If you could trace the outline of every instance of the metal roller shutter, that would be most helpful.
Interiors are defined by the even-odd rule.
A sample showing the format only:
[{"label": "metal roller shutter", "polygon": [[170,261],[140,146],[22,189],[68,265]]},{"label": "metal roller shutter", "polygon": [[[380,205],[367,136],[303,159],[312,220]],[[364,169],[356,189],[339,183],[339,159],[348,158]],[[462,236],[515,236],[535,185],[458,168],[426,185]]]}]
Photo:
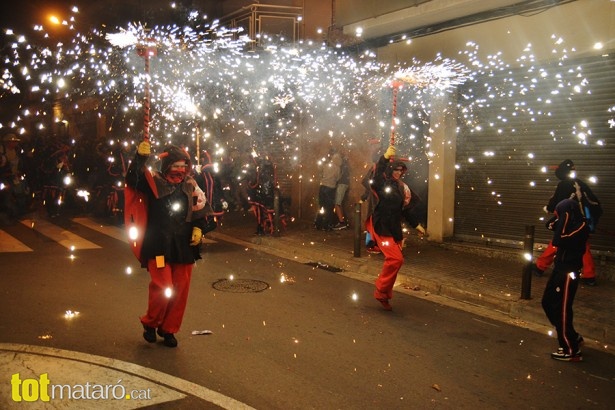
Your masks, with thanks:
[{"label": "metal roller shutter", "polygon": [[[544,226],[545,213],[541,210],[554,191],[558,181],[551,167],[568,158],[575,162],[578,177],[587,182],[601,201],[604,212],[597,231],[592,237],[592,247],[610,256],[615,249],[615,142],[615,127],[612,123],[615,116],[615,57],[600,57],[541,66],[542,70],[525,68],[514,70],[506,70],[476,78],[459,90],[460,111],[471,109],[474,115],[467,118],[468,122],[460,125],[457,146],[457,181],[454,233],[456,239],[496,243],[517,246],[522,243],[526,225],[535,225],[536,243],[547,243],[552,235]],[[597,182],[592,184],[589,177],[595,177]],[[581,133],[585,134],[585,144],[580,137]],[[481,100],[481,104],[469,104]]]}]

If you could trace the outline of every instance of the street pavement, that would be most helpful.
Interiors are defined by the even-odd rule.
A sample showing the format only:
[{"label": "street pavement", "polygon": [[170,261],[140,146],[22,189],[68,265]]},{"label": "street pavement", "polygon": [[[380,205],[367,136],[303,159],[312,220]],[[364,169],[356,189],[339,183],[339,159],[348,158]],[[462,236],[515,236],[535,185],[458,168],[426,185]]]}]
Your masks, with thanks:
[{"label": "street pavement", "polygon": [[[520,251],[458,243],[438,244],[410,233],[404,251],[406,261],[400,273],[395,289],[396,293],[401,293],[447,305],[482,316],[539,332],[552,331],[540,306],[540,298],[549,273],[540,278],[532,277],[531,299],[521,299],[521,281],[524,264]],[[19,366],[23,368],[20,393],[25,387],[34,388],[34,380],[24,375],[54,374],[56,383],[69,383],[78,374],[116,388],[118,392],[124,392],[124,386],[130,386],[130,400],[99,401],[99,408],[139,408],[145,406],[160,408],[166,403],[176,403],[180,400],[185,408],[250,408],[247,405],[209,389],[151,368],[112,358],[41,346],[0,343],[0,367],[10,368],[13,375]],[[373,283],[382,265],[382,255],[366,254],[360,232],[360,256],[355,256],[355,233],[353,229],[325,232],[316,230],[306,221],[289,221],[279,234],[263,236],[255,235],[256,225],[252,215],[244,212],[233,212],[225,215],[218,229],[208,234],[204,241],[221,240],[279,257],[314,266],[367,283]],[[611,309],[615,300],[615,283],[611,280],[609,264],[598,266],[599,285],[594,287],[580,286],[575,303],[575,326],[585,336],[586,348],[595,349],[612,354],[613,317]],[[71,233],[64,230],[54,232],[55,226],[39,219],[37,226],[44,227],[49,237],[56,235],[58,244]],[[148,389],[153,381],[157,381],[156,402],[150,398]],[[0,405],[16,406],[10,397],[0,397]],[[92,249],[98,245],[81,240],[82,249]],[[122,237],[110,230],[104,233],[119,239]],[[56,408],[50,403],[33,408]],[[372,300],[375,308],[379,308],[378,301]],[[391,301],[395,311],[396,297]],[[92,229],[107,229],[91,225]],[[66,380],[59,379],[57,375],[65,376]],[[37,380],[37,386],[45,380]]]},{"label": "street pavement", "polygon": [[[523,251],[510,248],[458,242],[434,243],[411,232],[407,236],[404,252],[405,262],[398,275],[395,291],[423,298],[438,298],[438,303],[446,303],[461,309],[539,331],[555,331],[547,320],[541,306],[541,299],[550,271],[545,272],[542,277],[532,276],[529,283],[530,299],[521,296],[528,294],[527,288],[522,292],[523,271],[527,263],[523,256]],[[354,228],[335,231],[319,231],[306,221],[287,221],[275,235],[255,235],[256,227],[253,216],[248,212],[236,212],[225,215],[218,229],[208,235],[214,238],[242,244],[282,257],[322,267],[359,280],[374,282],[383,264],[383,255],[367,253],[364,244],[364,232],[360,232],[360,256],[355,256],[357,239]],[[596,258],[598,286],[580,285],[574,303],[574,317],[575,327],[584,337],[587,343],[615,354],[615,315],[612,310],[615,305],[615,278],[613,274],[615,266],[610,262]],[[535,256],[540,255],[540,244],[535,245]],[[394,308],[394,297],[391,302]]]}]

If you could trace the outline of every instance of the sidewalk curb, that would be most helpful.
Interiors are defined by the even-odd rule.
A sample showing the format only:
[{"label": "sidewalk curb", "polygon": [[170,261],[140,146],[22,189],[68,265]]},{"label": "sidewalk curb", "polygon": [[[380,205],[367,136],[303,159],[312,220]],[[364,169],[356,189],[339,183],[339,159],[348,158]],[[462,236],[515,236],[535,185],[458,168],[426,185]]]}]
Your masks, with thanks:
[{"label": "sidewalk curb", "polygon": [[[489,293],[487,288],[485,292],[465,289],[453,283],[419,277],[408,273],[409,267],[404,266],[398,276],[395,291],[470,312],[479,316],[487,317],[545,334],[554,329],[548,322],[539,301],[535,299],[525,300],[518,295]],[[311,247],[306,247],[305,241],[284,237],[255,236],[249,240],[239,239],[231,235],[219,232],[210,232],[206,236],[219,240],[229,242],[303,264],[314,263],[343,269],[338,274],[368,283],[373,283],[383,261],[366,256],[354,257],[353,253],[340,249],[335,249],[321,243],[310,243]],[[585,318],[575,312],[575,326],[582,331],[586,341],[586,347],[593,347],[615,355],[615,346],[612,347],[606,342],[611,333],[608,325],[591,318]],[[341,257],[340,252],[349,254]]]}]

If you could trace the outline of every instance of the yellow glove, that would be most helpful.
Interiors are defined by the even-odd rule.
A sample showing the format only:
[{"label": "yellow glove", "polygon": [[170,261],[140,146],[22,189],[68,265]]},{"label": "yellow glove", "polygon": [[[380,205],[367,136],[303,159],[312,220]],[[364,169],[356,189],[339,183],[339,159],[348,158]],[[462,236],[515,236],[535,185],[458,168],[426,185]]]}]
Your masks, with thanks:
[{"label": "yellow glove", "polygon": [[149,156],[151,153],[151,146],[149,142],[147,141],[143,141],[138,145],[137,152],[138,154],[142,156]]},{"label": "yellow glove", "polygon": [[199,245],[201,242],[202,237],[202,233],[201,229],[197,227],[193,227],[190,245],[193,246]]},{"label": "yellow glove", "polygon": [[395,146],[391,145],[387,148],[387,149],[384,155],[385,160],[386,159],[390,159],[390,158],[395,156],[396,150]]}]

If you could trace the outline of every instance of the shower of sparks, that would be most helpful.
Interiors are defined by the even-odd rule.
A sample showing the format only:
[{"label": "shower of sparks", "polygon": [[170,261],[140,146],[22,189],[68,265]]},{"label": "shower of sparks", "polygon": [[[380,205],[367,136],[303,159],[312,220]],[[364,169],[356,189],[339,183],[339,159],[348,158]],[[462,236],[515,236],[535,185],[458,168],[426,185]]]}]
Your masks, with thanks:
[{"label": "shower of sparks", "polygon": [[[277,161],[288,166],[288,175],[279,174],[280,179],[298,178],[314,182],[314,175],[289,175],[306,162],[305,156],[317,155],[301,148],[323,140],[351,141],[367,133],[385,138],[391,131],[391,96],[395,90],[395,116],[396,146],[419,150],[415,154],[429,162],[431,134],[440,124],[432,123],[433,102],[449,93],[455,95],[455,101],[444,110],[453,110],[464,133],[476,138],[486,136],[496,142],[482,155],[475,152],[460,160],[459,170],[465,171],[478,162],[501,162],[520,130],[510,124],[521,122],[533,126],[552,116],[556,106],[574,106],[579,98],[593,95],[581,64],[569,69],[565,64],[574,48],[559,36],[553,36],[552,63],[540,66],[530,43],[511,65],[500,51],[481,59],[478,44],[470,40],[455,61],[438,56],[431,62],[412,61],[396,67],[377,61],[375,52],[351,54],[343,49],[309,41],[290,44],[264,34],[257,45],[239,29],[228,29],[194,11],[182,25],[149,26],[137,23],[122,27],[78,30],[77,10],[65,26],[72,36],[70,40],[53,43],[54,33],[48,33],[39,25],[31,34],[5,30],[7,42],[0,64],[0,101],[7,97],[28,95],[32,103],[21,107],[0,126],[21,135],[30,127],[44,136],[52,122],[60,122],[53,108],[58,102],[75,114],[88,112],[107,119],[107,136],[110,141],[132,146],[143,134],[144,94],[148,89],[151,103],[149,134],[154,145],[179,144],[193,152],[196,140],[216,147],[215,154],[220,158],[234,150],[242,151],[248,146],[266,150],[267,144],[276,144]],[[555,142],[565,139],[583,146],[605,146],[607,140],[598,138],[597,126],[615,128],[615,107],[610,103],[605,124],[597,124],[595,119],[577,118],[557,129],[543,131]],[[498,193],[490,198],[496,205],[505,205],[508,199]],[[526,153],[529,162],[543,166],[533,153]],[[138,234],[135,230],[130,237],[134,241]],[[390,84],[402,84],[393,90]],[[489,184],[500,182],[490,179]]]},{"label": "shower of sparks", "polygon": [[447,59],[443,59],[438,55],[435,62],[422,65],[415,65],[409,68],[405,68],[398,71],[394,74],[394,78],[408,84],[426,88],[432,87],[441,90],[449,90],[464,83],[471,76],[471,71],[461,63]]},{"label": "shower of sparks", "polygon": [[[395,76],[388,65],[376,62],[374,54],[355,56],[311,42],[285,44],[266,36],[260,40],[264,43],[255,51],[251,40],[238,30],[227,29],[204,20],[193,19],[186,24],[148,27],[142,24],[133,24],[106,32],[94,28],[84,33],[73,28],[74,36],[70,41],[50,45],[52,34],[39,30],[27,35],[7,31],[10,42],[10,54],[4,60],[0,95],[26,93],[49,104],[60,100],[75,111],[83,110],[97,99],[97,111],[111,120],[109,132],[112,139],[134,141],[142,131],[143,97],[147,83],[151,91],[150,135],[157,144],[171,142],[190,146],[196,137],[195,122],[202,128],[201,136],[226,134],[224,142],[231,148],[242,143],[232,138],[247,138],[254,144],[266,134],[275,136],[295,160],[296,139],[301,131],[304,139],[321,138],[324,133],[330,136],[347,137],[357,129],[379,122],[378,100],[384,96],[382,86]],[[447,60],[398,70],[396,75],[409,83],[408,94],[417,93],[408,104],[429,110],[427,88],[442,90],[462,83],[467,77],[467,72],[460,63]],[[47,110],[28,113],[44,130],[47,126]],[[20,129],[26,115],[20,111],[13,122]],[[152,65],[148,75],[145,71],[144,52]]]}]

